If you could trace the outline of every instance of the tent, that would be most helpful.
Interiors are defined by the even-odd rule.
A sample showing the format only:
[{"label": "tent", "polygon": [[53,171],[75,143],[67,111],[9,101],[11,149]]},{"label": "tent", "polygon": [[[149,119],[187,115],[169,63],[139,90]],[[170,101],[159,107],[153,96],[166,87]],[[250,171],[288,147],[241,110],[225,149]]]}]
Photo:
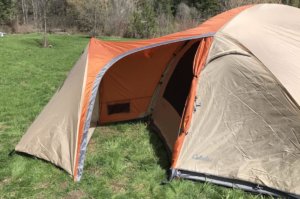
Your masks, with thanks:
[{"label": "tent", "polygon": [[88,143],[96,126],[114,122],[145,118],[150,118],[152,124],[161,136],[172,153],[171,178],[184,178],[209,182],[267,194],[300,197],[300,28],[300,10],[289,6],[270,4],[260,4],[241,7],[219,14],[195,28],[161,37],[147,40],[121,41],[103,41],[92,38],[88,45],[63,84],[29,128],[15,148],[16,151],[27,153],[48,161],[62,168],[72,175],[75,181],[79,181],[82,175]]}]

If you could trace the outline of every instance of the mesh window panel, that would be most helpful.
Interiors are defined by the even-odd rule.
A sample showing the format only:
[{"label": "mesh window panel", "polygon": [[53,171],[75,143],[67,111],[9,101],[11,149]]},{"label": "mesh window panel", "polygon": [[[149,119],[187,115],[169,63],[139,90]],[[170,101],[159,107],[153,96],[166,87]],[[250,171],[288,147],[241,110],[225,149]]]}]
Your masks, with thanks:
[{"label": "mesh window panel", "polygon": [[108,116],[109,115],[120,113],[129,113],[130,111],[130,103],[128,102],[126,103],[119,103],[107,105]]}]

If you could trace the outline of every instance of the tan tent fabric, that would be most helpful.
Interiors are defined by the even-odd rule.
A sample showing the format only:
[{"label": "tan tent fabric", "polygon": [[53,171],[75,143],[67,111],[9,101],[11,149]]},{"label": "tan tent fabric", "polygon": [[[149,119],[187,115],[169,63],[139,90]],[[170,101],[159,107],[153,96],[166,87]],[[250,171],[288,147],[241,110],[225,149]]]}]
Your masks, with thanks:
[{"label": "tan tent fabric", "polygon": [[62,88],[55,94],[47,105],[35,120],[15,148],[16,151],[24,152],[38,157],[47,160],[64,169],[69,173],[73,175],[74,154],[76,145],[76,134],[73,132],[77,132],[81,98],[84,78],[87,61],[87,49],[86,49],[69,74]]},{"label": "tan tent fabric", "polygon": [[285,191],[289,193],[300,194],[300,111],[297,106],[282,87],[278,83],[270,72],[254,57],[248,52],[243,50],[234,40],[227,39],[222,35],[217,34],[209,56],[209,63],[201,73],[196,103],[197,109],[193,116],[192,124],[188,134],[185,139],[177,165],[178,169],[233,179],[241,180]]},{"label": "tan tent fabric", "polygon": [[173,107],[172,107],[163,97],[158,103],[152,117],[154,125],[159,129],[162,136],[163,136],[168,148],[171,152],[173,147],[173,146],[177,138],[180,124],[181,118]]},{"label": "tan tent fabric", "polygon": [[292,7],[273,4],[264,4],[262,5],[257,5],[250,8],[243,12],[228,23],[220,32],[238,41],[260,60],[273,73],[289,92],[300,106],[300,91],[299,87],[300,83],[300,58],[299,60],[300,52],[300,9]]}]

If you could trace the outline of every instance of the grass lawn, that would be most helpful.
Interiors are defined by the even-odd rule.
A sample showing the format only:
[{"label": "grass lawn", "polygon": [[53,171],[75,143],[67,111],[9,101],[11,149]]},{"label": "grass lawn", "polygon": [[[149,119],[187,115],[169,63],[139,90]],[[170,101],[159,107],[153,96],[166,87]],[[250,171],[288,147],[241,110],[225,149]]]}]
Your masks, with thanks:
[{"label": "grass lawn", "polygon": [[50,35],[49,40],[53,47],[45,49],[40,48],[41,35],[35,34],[27,35],[9,35],[0,39],[0,198],[139,198],[262,198],[262,196],[249,194],[242,191],[213,185],[206,183],[194,182],[186,180],[173,180],[170,184],[160,185],[161,181],[166,179],[169,166],[166,152],[162,143],[156,134],[147,129],[147,125],[142,122],[116,124],[97,128],[88,146],[87,158],[82,179],[79,183],[74,183],[71,177],[64,171],[44,161],[30,157],[18,155],[8,156],[9,152],[14,148],[30,124],[46,104],[66,77],[69,71],[87,44],[89,39],[83,36]]}]

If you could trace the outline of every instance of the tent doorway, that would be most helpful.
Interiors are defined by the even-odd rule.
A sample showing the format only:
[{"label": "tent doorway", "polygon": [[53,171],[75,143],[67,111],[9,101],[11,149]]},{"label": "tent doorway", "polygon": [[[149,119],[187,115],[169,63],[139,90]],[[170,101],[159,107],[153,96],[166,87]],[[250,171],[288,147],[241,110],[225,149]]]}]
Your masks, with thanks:
[{"label": "tent doorway", "polygon": [[196,42],[186,51],[177,64],[169,81],[164,92],[163,97],[170,103],[180,116],[182,116],[183,111],[187,97],[189,93],[190,88],[193,77],[193,63],[196,52],[200,42]]},{"label": "tent doorway", "polygon": [[200,43],[200,40],[192,42],[188,42],[184,48],[179,52],[170,68],[169,72],[166,75],[165,81],[162,84],[159,96],[157,97],[157,101],[153,111],[152,117],[153,123],[156,127],[156,129],[160,129],[162,135],[166,141],[168,147],[171,151],[177,137],[182,115],[187,97],[189,93],[190,88],[193,77],[193,64],[195,55],[198,47]]}]

